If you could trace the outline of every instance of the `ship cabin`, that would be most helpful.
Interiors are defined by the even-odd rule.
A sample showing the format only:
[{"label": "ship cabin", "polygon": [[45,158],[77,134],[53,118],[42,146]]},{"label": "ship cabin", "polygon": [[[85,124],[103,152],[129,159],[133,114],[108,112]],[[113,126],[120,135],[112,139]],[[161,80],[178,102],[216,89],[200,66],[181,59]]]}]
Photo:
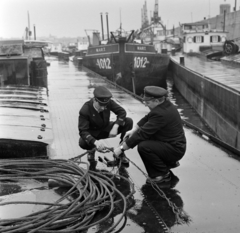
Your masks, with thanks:
[{"label": "ship cabin", "polygon": [[33,43],[29,41],[19,40],[0,40],[0,86],[17,85],[27,85],[32,86],[47,87],[47,66],[49,65],[46,61],[44,57],[44,53],[42,47],[44,45],[37,43]]},{"label": "ship cabin", "polygon": [[209,24],[205,22],[200,22],[202,23],[186,23],[181,26],[183,42],[183,52],[186,53],[201,53],[205,51],[209,51],[209,50],[222,52],[223,50],[223,46],[226,40],[227,34],[227,32],[222,30],[212,29],[211,29]]}]

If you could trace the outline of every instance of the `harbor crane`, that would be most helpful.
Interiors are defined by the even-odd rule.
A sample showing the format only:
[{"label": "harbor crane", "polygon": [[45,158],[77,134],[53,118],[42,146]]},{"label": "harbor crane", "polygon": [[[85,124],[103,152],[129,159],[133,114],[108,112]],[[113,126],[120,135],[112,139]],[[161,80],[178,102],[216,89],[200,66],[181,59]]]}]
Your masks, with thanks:
[{"label": "harbor crane", "polygon": [[155,0],[154,10],[153,15],[153,17],[151,17],[151,22],[152,23],[148,24],[148,19],[146,22],[147,16],[147,12],[146,1],[142,11],[142,20],[146,19],[144,20],[146,21],[142,22],[142,37],[149,35],[151,39],[151,44],[153,44],[154,30],[154,28],[158,28],[161,27],[166,33],[166,27],[163,23],[161,19],[161,17],[159,17],[158,10],[158,0]]}]

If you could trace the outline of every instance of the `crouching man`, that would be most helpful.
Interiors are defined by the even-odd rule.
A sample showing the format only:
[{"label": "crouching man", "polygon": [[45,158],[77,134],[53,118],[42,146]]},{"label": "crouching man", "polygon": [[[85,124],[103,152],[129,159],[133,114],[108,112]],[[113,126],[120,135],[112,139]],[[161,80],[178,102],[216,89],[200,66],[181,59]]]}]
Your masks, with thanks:
[{"label": "crouching man", "polygon": [[[124,137],[126,132],[132,129],[133,123],[131,118],[126,117],[126,112],[124,108],[123,108],[112,99],[112,94],[105,86],[99,86],[95,88],[93,93],[94,97],[90,100],[83,104],[79,112],[78,125],[79,133],[80,137],[79,141],[79,145],[82,149],[91,150],[96,147],[97,150],[102,151],[106,149],[106,146],[103,139],[114,137],[121,133],[120,139],[120,143]],[[95,161],[95,151],[88,154],[88,162]],[[116,116],[116,121],[110,121],[110,115],[112,111]],[[129,164],[128,160],[124,156],[122,163]]]},{"label": "crouching man", "polygon": [[169,169],[178,166],[178,161],[184,156],[186,149],[186,139],[180,115],[177,109],[167,98],[167,90],[160,87],[152,86],[148,86],[144,88],[144,93],[143,102],[151,111],[141,119],[133,129],[127,132],[124,139],[126,139],[122,145],[114,149],[114,153],[118,157],[125,151],[138,145],[138,151],[144,164],[149,177],[146,182],[149,184],[153,181],[159,183],[170,181],[171,177]]}]

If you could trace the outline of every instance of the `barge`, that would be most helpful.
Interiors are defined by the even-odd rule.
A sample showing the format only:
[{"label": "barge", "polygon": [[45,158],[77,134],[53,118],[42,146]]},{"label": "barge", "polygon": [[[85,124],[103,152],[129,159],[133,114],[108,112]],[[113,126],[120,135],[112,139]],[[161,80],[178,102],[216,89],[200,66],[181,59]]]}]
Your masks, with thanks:
[{"label": "barge", "polygon": [[48,148],[51,144],[53,140],[52,124],[50,117],[50,112],[48,100],[48,76],[47,67],[49,63],[46,62],[42,48],[46,44],[32,41],[16,40],[9,40],[5,41],[0,41],[0,78],[1,82],[0,91],[0,123],[1,127],[0,136],[0,158],[44,157],[48,157]]},{"label": "barge", "polygon": [[[239,83],[240,66],[235,65],[236,62],[231,62],[230,57],[225,54],[229,52],[229,45],[222,31],[209,32],[209,28],[200,28],[201,24],[197,22],[198,28],[198,32],[194,32],[196,28],[184,32],[183,53],[176,53],[171,56],[170,68],[175,87],[197,112],[201,117],[217,136],[231,148],[240,154],[240,132],[239,115],[240,111],[239,107],[240,99],[240,81]],[[218,58],[216,58],[206,56],[207,51],[213,51],[213,48],[217,48],[218,54]],[[230,55],[235,58],[240,54]],[[202,50],[199,49],[208,47],[208,50]],[[201,39],[193,41],[193,37]],[[213,33],[216,40],[212,40]],[[219,51],[222,54],[219,56]],[[196,51],[190,51],[194,49]]]},{"label": "barge", "polygon": [[158,53],[153,44],[144,44],[134,30],[130,32],[126,32],[121,28],[115,32],[108,33],[108,40],[100,39],[100,33],[96,31],[93,32],[92,43],[89,40],[89,46],[87,52],[82,61],[83,66],[95,72],[113,82],[138,95],[143,94],[143,90],[145,86],[152,85],[164,87],[166,88],[166,82],[169,59],[169,55],[164,53]]}]

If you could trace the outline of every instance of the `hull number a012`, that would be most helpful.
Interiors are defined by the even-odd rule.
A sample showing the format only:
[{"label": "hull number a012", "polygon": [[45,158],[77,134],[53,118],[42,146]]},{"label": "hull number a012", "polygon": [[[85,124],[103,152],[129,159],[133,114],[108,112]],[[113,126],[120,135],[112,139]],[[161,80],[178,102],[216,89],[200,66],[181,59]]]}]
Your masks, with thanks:
[{"label": "hull number a012", "polygon": [[99,68],[100,69],[111,69],[112,68],[111,65],[111,60],[108,58],[99,58],[101,59],[97,59],[97,64],[96,64]]},{"label": "hull number a012", "polygon": [[134,68],[146,68],[146,64],[150,63],[149,62],[147,58],[148,57],[134,57]]}]

